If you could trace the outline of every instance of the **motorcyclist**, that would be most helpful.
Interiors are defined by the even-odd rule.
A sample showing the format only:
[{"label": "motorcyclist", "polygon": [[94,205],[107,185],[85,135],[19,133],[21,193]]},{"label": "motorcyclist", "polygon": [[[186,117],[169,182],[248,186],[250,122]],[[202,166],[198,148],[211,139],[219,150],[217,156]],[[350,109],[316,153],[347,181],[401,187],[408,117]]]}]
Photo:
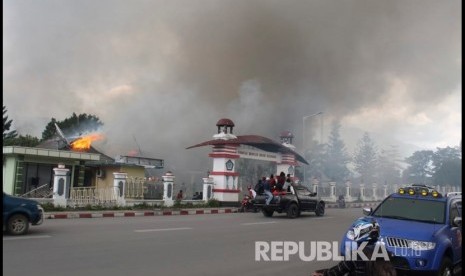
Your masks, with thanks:
[{"label": "motorcyclist", "polygon": [[339,208],[345,208],[345,200],[343,195],[339,195],[339,197],[337,201],[339,206]]},{"label": "motorcyclist", "polygon": [[249,192],[249,196],[252,200],[253,199],[255,198],[257,194],[255,190],[251,188],[253,187],[249,186],[247,188]]},{"label": "motorcyclist", "polygon": [[256,193],[252,187],[248,185],[247,190],[248,190],[248,194],[244,194],[244,197],[241,203],[241,207],[239,210],[239,212],[245,212],[249,210],[256,212],[256,207],[254,207],[253,201],[254,197],[255,199]]},{"label": "motorcyclist", "polygon": [[[359,247],[362,243],[366,243],[366,247],[362,251],[368,259],[368,261],[359,259],[355,260],[343,260],[336,265],[328,269],[323,269],[313,272],[312,276],[342,276],[347,275],[351,276],[353,275],[360,276],[365,275],[388,276],[396,276],[397,274],[395,269],[389,259],[389,261],[384,260],[384,258],[378,258],[375,260],[371,260],[371,257],[374,251],[376,243],[378,242],[379,232],[380,232],[379,225],[376,221],[362,218],[356,221],[348,232],[347,237],[356,242]],[[393,257],[388,251],[389,258]]]}]

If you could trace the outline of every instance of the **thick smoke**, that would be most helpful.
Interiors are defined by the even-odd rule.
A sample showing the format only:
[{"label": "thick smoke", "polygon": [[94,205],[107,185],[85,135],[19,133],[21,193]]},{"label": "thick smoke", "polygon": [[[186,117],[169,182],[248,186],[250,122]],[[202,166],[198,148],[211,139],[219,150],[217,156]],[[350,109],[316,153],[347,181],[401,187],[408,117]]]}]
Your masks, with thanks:
[{"label": "thick smoke", "polygon": [[[443,116],[456,116],[448,108],[436,109],[446,98],[460,99],[461,43],[461,1],[391,1],[281,1],[217,0],[133,1],[56,1],[3,1],[4,13],[4,102],[18,132],[38,136],[52,117],[62,121],[74,112],[97,115],[105,125],[103,131],[107,139],[95,146],[110,156],[127,153],[139,147],[145,156],[166,159],[166,170],[203,172],[211,168],[211,163],[206,156],[209,149],[184,150],[189,146],[210,139],[216,132],[216,122],[221,118],[230,118],[236,123],[235,134],[258,134],[277,140],[280,131],[289,130],[296,134],[295,145],[301,146],[302,117],[324,110],[325,127],[333,119],[341,120],[343,128],[348,125],[360,127],[352,139],[359,139],[364,131],[382,134],[388,139],[411,143],[430,134],[406,137],[399,134],[421,122],[439,125]],[[310,121],[307,136],[312,137],[317,131]],[[373,120],[360,123],[365,117]]]}]

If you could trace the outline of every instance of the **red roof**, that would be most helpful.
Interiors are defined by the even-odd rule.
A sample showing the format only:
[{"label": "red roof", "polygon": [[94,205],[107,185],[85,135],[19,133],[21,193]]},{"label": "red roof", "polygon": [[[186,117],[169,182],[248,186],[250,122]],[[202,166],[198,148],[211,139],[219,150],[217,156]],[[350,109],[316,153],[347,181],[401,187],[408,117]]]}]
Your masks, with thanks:
[{"label": "red roof", "polygon": [[296,160],[300,162],[308,165],[308,162],[299,154],[293,150],[283,145],[268,138],[262,136],[254,135],[245,135],[241,136],[237,136],[237,138],[228,140],[218,139],[206,141],[199,144],[188,147],[187,149],[211,145],[222,145],[233,144],[238,145],[243,144],[255,147],[262,150],[269,152],[278,153],[290,153],[296,155]]},{"label": "red roof", "polygon": [[224,119],[220,119],[217,123],[216,126],[233,126],[231,127],[235,126],[235,125],[232,120],[226,118],[222,118]]},{"label": "red roof", "polygon": [[281,137],[285,138],[285,137],[289,138],[293,138],[294,137],[292,133],[289,131],[283,131],[280,136]]}]

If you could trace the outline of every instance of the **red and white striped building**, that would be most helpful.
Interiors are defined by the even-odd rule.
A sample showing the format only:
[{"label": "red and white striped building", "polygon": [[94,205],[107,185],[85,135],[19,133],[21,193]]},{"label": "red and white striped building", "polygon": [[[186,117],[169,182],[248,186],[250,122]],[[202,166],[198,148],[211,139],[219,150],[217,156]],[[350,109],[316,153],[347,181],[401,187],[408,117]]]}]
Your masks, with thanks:
[{"label": "red and white striped building", "polygon": [[238,202],[240,190],[238,186],[238,181],[239,173],[235,170],[236,166],[236,161],[240,158],[244,158],[276,162],[277,166],[277,176],[281,171],[294,177],[295,168],[299,162],[308,164],[306,160],[294,150],[295,148],[292,144],[293,135],[288,131],[281,133],[281,143],[276,142],[268,138],[256,135],[249,135],[235,136],[233,133],[234,123],[229,119],[220,119],[217,123],[218,130],[217,134],[213,135],[213,139],[187,148],[187,149],[205,146],[212,146],[212,151],[209,155],[213,160],[213,168],[208,177],[204,179],[204,199],[214,198],[222,202]]}]

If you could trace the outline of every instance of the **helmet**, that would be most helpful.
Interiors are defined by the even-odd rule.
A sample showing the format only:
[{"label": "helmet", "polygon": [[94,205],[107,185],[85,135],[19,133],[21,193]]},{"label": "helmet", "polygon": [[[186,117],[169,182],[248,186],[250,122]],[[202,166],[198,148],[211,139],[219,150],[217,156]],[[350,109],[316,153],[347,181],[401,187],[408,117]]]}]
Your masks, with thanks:
[{"label": "helmet", "polygon": [[358,243],[366,241],[376,241],[379,236],[379,224],[374,219],[364,218],[359,218],[354,222],[349,230],[346,235],[348,239],[352,240]]}]

